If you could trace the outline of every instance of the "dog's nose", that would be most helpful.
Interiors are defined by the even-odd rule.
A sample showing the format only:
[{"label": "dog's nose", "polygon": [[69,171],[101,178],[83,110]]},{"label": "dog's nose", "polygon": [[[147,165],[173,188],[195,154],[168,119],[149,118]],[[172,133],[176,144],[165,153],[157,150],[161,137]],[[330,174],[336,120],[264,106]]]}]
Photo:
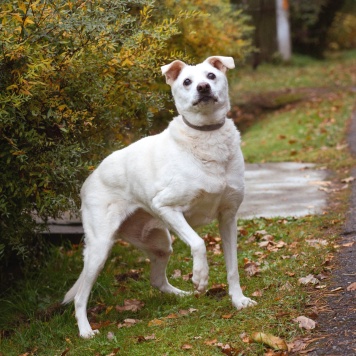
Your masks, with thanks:
[{"label": "dog's nose", "polygon": [[209,84],[210,83],[206,83],[205,82],[198,84],[197,89],[197,91],[200,93],[205,93],[209,92],[211,88]]}]

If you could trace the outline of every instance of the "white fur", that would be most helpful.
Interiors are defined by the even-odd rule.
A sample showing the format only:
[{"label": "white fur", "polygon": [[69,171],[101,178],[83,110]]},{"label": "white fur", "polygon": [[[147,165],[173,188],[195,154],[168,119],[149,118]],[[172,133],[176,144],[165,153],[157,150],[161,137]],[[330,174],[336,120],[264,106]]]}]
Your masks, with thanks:
[{"label": "white fur", "polygon": [[[169,230],[176,234],[191,247],[193,259],[193,282],[198,292],[205,292],[208,282],[208,268],[205,243],[191,227],[207,224],[217,217],[225,256],[229,289],[233,305],[239,309],[254,305],[254,301],[244,296],[240,287],[237,260],[237,211],[243,199],[244,189],[244,164],[240,146],[240,136],[233,123],[226,115],[229,109],[228,86],[225,71],[234,67],[233,58],[215,56],[196,66],[189,66],[177,60],[161,69],[171,87],[179,114],[161,134],[144,138],[133,144],[108,156],[88,178],[81,189],[82,217],[85,234],[84,267],[80,277],[65,297],[64,304],[74,299],[80,336],[87,338],[95,334],[88,321],[86,310],[88,298],[93,285],[108,256],[116,237],[120,236],[147,253],[151,261],[151,284],[162,291],[182,295],[186,293],[170,285],[166,276],[166,268],[172,249]],[[192,124],[197,126],[217,124],[226,121],[221,128],[211,131],[198,131],[183,122],[182,115]],[[200,83],[208,83],[211,89],[206,100],[199,102],[200,94],[197,88]],[[192,83],[187,86],[182,83],[188,78]],[[207,77],[211,72],[216,76],[213,80]]]}]

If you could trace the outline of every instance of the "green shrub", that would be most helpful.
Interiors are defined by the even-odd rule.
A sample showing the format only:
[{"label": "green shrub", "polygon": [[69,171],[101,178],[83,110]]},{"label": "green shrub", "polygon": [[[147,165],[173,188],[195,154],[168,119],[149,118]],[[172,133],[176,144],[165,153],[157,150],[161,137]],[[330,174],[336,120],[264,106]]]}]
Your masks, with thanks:
[{"label": "green shrub", "polygon": [[[167,93],[161,90],[156,78],[161,77],[160,66],[176,58],[187,60],[188,54],[181,33],[188,37],[194,33],[193,28],[186,32],[191,21],[198,21],[205,15],[193,8],[183,11],[177,8],[167,10],[149,0],[2,0],[0,14],[0,162],[1,166],[0,185],[0,267],[10,263],[20,266],[32,267],[43,253],[43,245],[35,218],[46,219],[59,216],[62,212],[75,210],[78,204],[78,192],[82,181],[94,167],[97,161],[107,154],[107,150],[120,147],[133,139],[146,134],[152,128],[154,116],[164,108]],[[244,47],[241,42],[236,46],[242,50],[238,55],[242,56]],[[220,54],[232,54],[218,47]],[[195,42],[189,39],[189,51]],[[239,37],[235,32],[229,42]],[[211,42],[207,48],[211,52],[214,46]],[[219,26],[221,35],[223,23],[220,19]]]}]

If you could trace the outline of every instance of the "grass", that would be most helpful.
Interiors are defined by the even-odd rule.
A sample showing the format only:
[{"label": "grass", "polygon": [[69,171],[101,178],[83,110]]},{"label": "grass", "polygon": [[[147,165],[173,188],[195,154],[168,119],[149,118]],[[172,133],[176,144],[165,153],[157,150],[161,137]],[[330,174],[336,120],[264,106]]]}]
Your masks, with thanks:
[{"label": "grass", "polygon": [[[89,318],[100,330],[100,334],[91,340],[79,339],[72,306],[62,307],[58,304],[79,274],[82,267],[81,246],[53,249],[52,256],[45,268],[38,272],[31,272],[0,298],[1,355],[148,355],[222,355],[224,345],[229,345],[231,355],[263,355],[269,347],[255,342],[246,342],[253,332],[260,331],[278,336],[289,342],[310,333],[300,329],[293,319],[301,315],[312,316],[310,287],[298,285],[298,279],[307,275],[330,272],[330,255],[344,219],[348,190],[341,190],[332,195],[333,205],[324,215],[299,218],[256,219],[239,221],[239,259],[241,282],[247,295],[258,294],[252,298],[258,301],[257,307],[235,311],[221,284],[227,283],[223,255],[219,253],[218,229],[215,223],[199,230],[200,236],[207,236],[210,275],[209,294],[197,297],[193,295],[182,298],[160,293],[149,286],[149,263],[139,251],[124,244],[117,243],[93,290],[89,304]],[[305,100],[272,112],[243,134],[243,149],[247,162],[288,161],[301,161],[314,162],[332,170],[335,184],[349,175],[349,168],[356,165],[345,146],[345,132],[354,102],[353,93],[344,87],[355,86],[356,80],[350,68],[355,66],[356,52],[322,62],[299,58],[290,66],[261,66],[256,73],[246,69],[241,72],[239,81],[232,83],[232,102],[240,100],[233,93],[263,92],[301,86],[333,87],[326,95],[318,95],[311,101]],[[173,278],[178,269],[182,276],[188,276],[193,267],[189,249],[177,238],[174,243],[174,250],[167,273],[173,285],[186,290],[192,290],[192,282],[183,277]],[[260,246],[261,236],[256,232],[263,230],[273,237],[275,244],[282,240],[285,245],[272,251]],[[145,304],[139,311],[118,311],[116,307],[131,299],[136,299]],[[250,261],[261,271],[250,277],[244,267]],[[329,241],[326,246],[313,247],[308,242],[311,238]],[[137,323],[130,327],[119,327],[127,319],[137,319]],[[134,270],[133,279],[126,274]],[[335,79],[341,83],[335,88]]]}]

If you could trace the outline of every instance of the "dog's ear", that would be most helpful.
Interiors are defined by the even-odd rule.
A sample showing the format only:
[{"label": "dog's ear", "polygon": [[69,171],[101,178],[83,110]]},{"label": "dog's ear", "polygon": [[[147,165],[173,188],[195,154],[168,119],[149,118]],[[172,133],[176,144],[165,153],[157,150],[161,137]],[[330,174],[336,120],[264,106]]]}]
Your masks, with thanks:
[{"label": "dog's ear", "polygon": [[206,62],[223,72],[225,74],[227,70],[227,69],[231,69],[235,68],[234,60],[232,57],[216,56],[211,56],[213,57],[209,57],[203,62]]},{"label": "dog's ear", "polygon": [[162,73],[166,78],[166,83],[170,85],[172,85],[179,75],[181,71],[186,65],[185,63],[179,60],[176,60],[171,63],[167,65],[161,67]]}]

